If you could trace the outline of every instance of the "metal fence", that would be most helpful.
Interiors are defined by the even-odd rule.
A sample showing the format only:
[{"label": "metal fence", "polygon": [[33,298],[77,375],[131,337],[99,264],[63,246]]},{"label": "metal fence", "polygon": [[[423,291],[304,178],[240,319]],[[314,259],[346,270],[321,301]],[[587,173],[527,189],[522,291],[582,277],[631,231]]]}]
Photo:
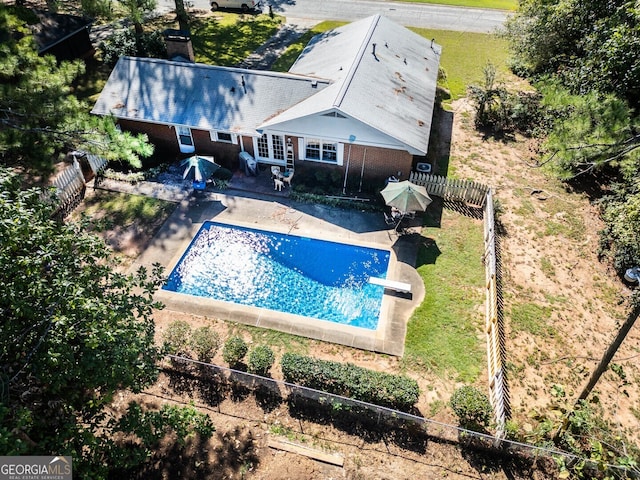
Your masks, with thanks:
[{"label": "metal fence", "polygon": [[[375,428],[382,438],[400,443],[407,442],[411,448],[417,447],[416,442],[421,440],[425,443],[434,439],[455,443],[505,456],[519,455],[521,459],[535,462],[538,457],[561,458],[567,463],[584,462],[585,466],[595,470],[603,466],[609,467],[612,471],[627,474],[632,470],[628,467],[601,463],[547,446],[538,446],[470,430],[423,417],[417,412],[404,412],[282,381],[174,355],[168,355],[169,363],[162,370],[170,376],[178,377],[170,380],[170,387],[176,390],[177,398],[169,398],[174,401],[193,404],[193,396],[189,395],[186,400],[180,378],[192,378],[200,383],[200,398],[205,402],[203,406],[226,415],[222,400],[239,393],[236,389],[243,389],[253,393],[265,409],[276,404],[287,403],[292,418],[327,421],[340,428],[350,428],[358,435],[362,435],[362,428]],[[264,422],[265,416],[258,418],[243,418]],[[299,422],[300,431],[304,434],[303,425]],[[238,416],[235,410],[228,415]]]},{"label": "metal fence", "polygon": [[491,189],[483,184],[467,180],[460,180],[450,179],[446,177],[416,172],[411,172],[409,181],[415,184],[424,186],[429,194],[440,197],[447,201],[462,202],[466,205],[481,207],[485,205],[487,194]]}]

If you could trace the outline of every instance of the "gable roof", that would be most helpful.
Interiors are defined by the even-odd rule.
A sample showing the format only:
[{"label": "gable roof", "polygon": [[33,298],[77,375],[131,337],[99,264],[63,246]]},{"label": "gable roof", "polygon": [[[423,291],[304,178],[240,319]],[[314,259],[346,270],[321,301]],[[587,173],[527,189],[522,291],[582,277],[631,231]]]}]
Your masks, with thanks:
[{"label": "gable roof", "polygon": [[260,127],[266,128],[298,118],[330,111],[338,111],[396,139],[414,154],[425,154],[427,150],[434,106],[441,47],[380,15],[376,15],[321,34],[313,38],[290,69],[290,73],[312,75],[333,80],[332,85],[318,94],[275,116]]},{"label": "gable roof", "polygon": [[278,130],[276,126],[330,112],[338,112],[387,138],[395,139],[396,144],[416,155],[426,155],[433,113],[441,47],[380,15],[376,15],[321,34],[313,38],[287,73],[231,68],[144,58],[121,57],[91,113],[102,115],[111,114],[118,118],[164,124],[182,125],[203,130],[221,130],[256,136],[266,129]]},{"label": "gable roof", "polygon": [[329,82],[291,74],[223,67],[146,58],[120,57],[91,113],[101,115],[113,115],[118,118],[171,125],[181,125],[204,130],[220,130],[257,136],[256,128],[266,119],[292,106],[328,86]]}]

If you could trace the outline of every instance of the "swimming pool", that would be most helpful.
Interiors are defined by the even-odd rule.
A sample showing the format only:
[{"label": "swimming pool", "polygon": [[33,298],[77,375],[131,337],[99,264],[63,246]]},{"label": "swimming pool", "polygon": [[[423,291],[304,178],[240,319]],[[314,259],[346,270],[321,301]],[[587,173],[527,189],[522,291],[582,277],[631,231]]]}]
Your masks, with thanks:
[{"label": "swimming pool", "polygon": [[283,312],[373,330],[377,328],[384,288],[368,282],[369,277],[386,278],[391,253],[386,250],[363,247],[206,221],[199,230],[169,277],[163,289],[175,292]]}]

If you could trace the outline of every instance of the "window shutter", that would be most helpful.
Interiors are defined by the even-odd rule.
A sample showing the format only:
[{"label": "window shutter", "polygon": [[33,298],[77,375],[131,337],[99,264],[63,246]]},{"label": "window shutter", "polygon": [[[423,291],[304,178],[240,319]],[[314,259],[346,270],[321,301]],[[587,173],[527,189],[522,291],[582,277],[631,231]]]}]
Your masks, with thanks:
[{"label": "window shutter", "polygon": [[305,143],[304,138],[299,137],[301,138],[298,138],[298,160],[304,160],[305,158]]},{"label": "window shutter", "polygon": [[344,153],[344,144],[342,143],[338,143],[337,146],[337,165],[341,166],[343,165]]}]

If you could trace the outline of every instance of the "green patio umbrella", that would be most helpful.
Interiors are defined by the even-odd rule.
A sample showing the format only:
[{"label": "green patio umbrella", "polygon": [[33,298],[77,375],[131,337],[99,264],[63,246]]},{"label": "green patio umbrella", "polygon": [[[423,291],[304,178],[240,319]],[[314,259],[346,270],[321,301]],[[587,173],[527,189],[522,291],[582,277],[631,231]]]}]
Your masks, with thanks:
[{"label": "green patio umbrella", "polygon": [[432,201],[427,192],[425,187],[414,184],[407,180],[400,182],[389,182],[385,188],[381,192],[387,206],[394,207],[404,214],[408,212],[425,211],[427,207]]},{"label": "green patio umbrella", "polygon": [[181,166],[185,167],[183,178],[193,180],[197,182],[201,182],[205,181],[218,170],[222,167],[214,162],[214,158],[210,156],[204,156],[194,155],[185,159],[181,162]]}]

